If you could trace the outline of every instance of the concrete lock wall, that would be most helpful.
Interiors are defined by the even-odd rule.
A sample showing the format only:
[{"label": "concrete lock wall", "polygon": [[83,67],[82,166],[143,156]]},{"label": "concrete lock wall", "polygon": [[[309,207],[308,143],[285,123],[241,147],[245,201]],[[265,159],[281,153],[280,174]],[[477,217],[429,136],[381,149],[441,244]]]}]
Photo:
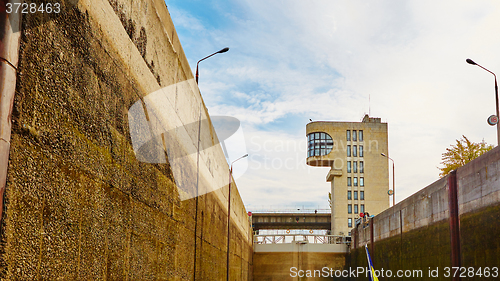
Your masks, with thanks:
[{"label": "concrete lock wall", "polygon": [[[229,169],[165,4],[163,0],[126,1],[122,0],[70,0],[62,1],[60,14],[24,14],[16,91],[12,118],[13,125],[4,214],[1,231],[0,260],[0,277],[5,280],[222,280],[226,278],[227,209]],[[252,280],[252,232],[245,208],[233,181],[231,204],[230,280]],[[196,194],[198,133],[200,114],[202,120],[200,137],[199,184]],[[144,131],[152,135],[140,135]]]},{"label": "concrete lock wall", "polygon": [[[451,280],[445,277],[445,267],[452,267],[452,252],[457,252],[459,266],[475,269],[475,275],[466,276],[466,280],[483,280],[484,276],[476,275],[479,269],[484,273],[486,266],[492,274],[494,267],[500,267],[500,250],[498,221],[500,217],[500,146],[492,150],[457,170],[456,175],[458,199],[458,224],[457,224],[459,245],[454,246],[451,240],[453,226],[450,221],[449,180],[450,175],[435,182],[406,199],[395,206],[374,217],[372,221],[373,225],[363,223],[355,228],[351,250],[347,263],[350,267],[367,266],[364,244],[368,245],[376,269],[390,269],[395,274],[397,270],[422,270],[424,280],[429,277],[429,270],[438,270],[439,275],[431,280]],[[422,280],[422,278],[404,278],[404,280]],[[364,277],[358,280],[369,280]],[[370,235],[373,227],[373,237]]]},{"label": "concrete lock wall", "polygon": [[[256,280],[274,281],[297,280],[331,280],[332,271],[341,270],[344,268],[345,264],[347,248],[345,244],[319,244],[298,242],[297,241],[290,243],[264,244],[255,244],[254,249],[254,271],[253,275]],[[338,278],[334,280],[345,280]]]}]

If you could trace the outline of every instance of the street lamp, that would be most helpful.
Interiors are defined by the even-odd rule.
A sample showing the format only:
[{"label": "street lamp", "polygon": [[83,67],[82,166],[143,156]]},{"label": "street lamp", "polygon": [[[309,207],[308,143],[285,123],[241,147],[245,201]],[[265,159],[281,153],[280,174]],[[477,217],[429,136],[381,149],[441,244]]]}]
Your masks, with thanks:
[{"label": "street lamp", "polygon": [[220,53],[224,53],[228,51],[230,49],[227,47],[225,48],[220,50],[204,58],[203,58],[197,62],[196,73],[195,78],[196,76],[196,83],[198,84],[199,71],[198,70],[198,64],[202,61],[216,54]]},{"label": "street lamp", "polygon": [[394,170],[395,172],[394,166],[395,168],[394,164],[394,160],[383,153],[381,153],[381,155],[387,158],[392,161],[393,165],[392,167],[393,169],[393,195],[392,193],[393,199],[393,206],[395,206],[395,175]]},{"label": "street lamp", "polygon": [[229,180],[229,184],[228,203],[228,220],[227,239],[227,279],[225,280],[229,281],[229,274],[230,270],[229,263],[230,256],[229,252],[230,248],[230,216],[231,196],[231,192],[232,172],[232,167],[235,162],[241,159],[248,157],[248,154],[246,154],[241,157],[233,161],[230,166]]},{"label": "street lamp", "polygon": [[[500,118],[499,113],[499,106],[498,89],[496,75],[492,72],[487,69],[476,63],[472,60],[470,59],[466,59],[466,62],[472,65],[476,65],[480,67],[490,73],[494,75],[495,81],[495,88],[496,108],[496,115],[497,135],[497,142],[499,146],[500,144],[500,129],[498,120],[500,120],[497,118]],[[490,123],[490,119],[488,119],[488,123],[491,125],[494,125],[494,123]]]},{"label": "street lamp", "polygon": [[[197,220],[198,216],[199,194],[199,164],[200,152],[201,130],[201,126],[202,106],[202,102],[200,102],[199,119],[198,123],[199,127],[198,134],[197,159],[197,168],[196,191],[196,202],[195,215],[194,248],[194,261],[193,280],[196,280],[196,267],[197,241],[196,237],[197,233]],[[225,53],[230,49],[227,47],[220,50],[202,59],[197,62],[196,73],[196,82],[198,85],[198,79],[199,75],[198,68],[198,64],[202,61],[216,54],[221,53]]]}]

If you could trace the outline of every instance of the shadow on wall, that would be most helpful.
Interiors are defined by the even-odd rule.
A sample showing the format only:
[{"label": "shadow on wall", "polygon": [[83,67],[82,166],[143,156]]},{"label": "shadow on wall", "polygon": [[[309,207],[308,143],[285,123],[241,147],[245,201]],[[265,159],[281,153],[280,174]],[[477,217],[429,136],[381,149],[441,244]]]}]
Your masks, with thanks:
[{"label": "shadow on wall", "polygon": [[[199,109],[185,115],[187,120],[180,120],[177,114],[171,114],[180,108],[176,103],[180,103],[178,96],[186,96],[186,93],[195,90],[197,85],[193,78],[161,89],[152,93],[137,101],[130,107],[128,112],[129,126],[133,148],[137,159],[142,162],[151,163],[167,163],[168,158],[181,199],[186,200],[215,190],[224,186],[227,182],[219,186],[211,184],[213,176],[220,164],[214,161],[212,155],[220,153],[217,146],[220,142],[225,157],[228,162],[232,159],[247,153],[243,133],[238,119],[228,116],[215,116],[208,119],[202,113],[204,105],[200,104]],[[207,168],[200,167],[201,184],[197,187],[197,178],[189,175],[197,175],[198,163],[198,147]],[[241,176],[248,166],[248,161],[244,158],[244,169],[239,169],[238,174],[233,174],[234,179]],[[216,128],[217,136],[212,135],[212,126]]]}]

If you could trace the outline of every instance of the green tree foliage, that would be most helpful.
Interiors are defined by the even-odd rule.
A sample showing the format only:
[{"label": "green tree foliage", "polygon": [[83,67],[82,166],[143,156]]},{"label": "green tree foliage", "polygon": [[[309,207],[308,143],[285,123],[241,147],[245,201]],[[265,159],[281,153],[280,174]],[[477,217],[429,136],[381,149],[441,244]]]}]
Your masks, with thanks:
[{"label": "green tree foliage", "polygon": [[440,177],[443,177],[452,171],[464,165],[488,151],[495,147],[492,145],[488,145],[483,139],[481,142],[477,143],[472,142],[463,135],[461,140],[456,140],[456,144],[451,146],[451,148],[446,148],[446,152],[442,154],[442,160],[441,164],[445,166],[438,169],[441,170]]}]

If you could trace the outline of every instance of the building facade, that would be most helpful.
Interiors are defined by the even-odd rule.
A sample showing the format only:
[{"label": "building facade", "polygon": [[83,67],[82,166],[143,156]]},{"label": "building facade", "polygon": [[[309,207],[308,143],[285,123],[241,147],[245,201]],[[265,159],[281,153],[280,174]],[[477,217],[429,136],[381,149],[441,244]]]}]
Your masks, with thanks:
[{"label": "building facade", "polygon": [[326,177],[326,181],[331,183],[331,235],[348,235],[360,213],[367,212],[371,215],[376,215],[389,207],[389,187],[388,158],[380,154],[388,155],[388,130],[387,123],[382,123],[380,118],[375,118],[365,115],[362,122],[334,122],[318,121],[307,124],[306,131],[308,144],[307,157],[307,164],[311,166],[331,167]]}]

